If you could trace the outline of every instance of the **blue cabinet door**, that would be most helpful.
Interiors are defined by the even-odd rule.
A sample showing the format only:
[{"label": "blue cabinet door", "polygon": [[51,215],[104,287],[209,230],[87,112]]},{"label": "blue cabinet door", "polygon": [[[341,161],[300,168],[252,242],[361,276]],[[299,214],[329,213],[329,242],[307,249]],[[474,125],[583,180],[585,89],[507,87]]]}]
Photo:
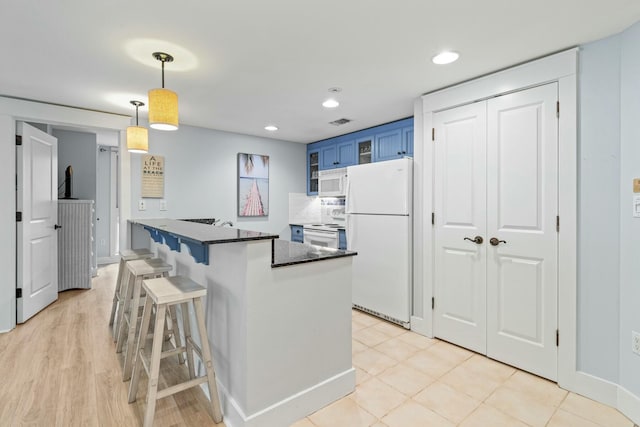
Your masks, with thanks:
[{"label": "blue cabinet door", "polygon": [[375,135],[374,152],[374,161],[382,161],[400,158],[403,157],[402,151],[403,151],[402,129],[396,129],[380,133]]},{"label": "blue cabinet door", "polygon": [[307,153],[307,195],[311,196],[318,194],[318,173],[320,164],[319,163],[319,150],[309,150]]},{"label": "blue cabinet door", "polygon": [[338,249],[345,250],[347,249],[346,234],[345,230],[344,229],[340,229],[342,230],[339,230],[339,236]]},{"label": "blue cabinet door", "polygon": [[296,242],[303,243],[303,226],[297,225],[290,225],[291,233],[291,240],[292,242]]},{"label": "blue cabinet door", "polygon": [[413,126],[409,127],[403,128],[402,132],[403,146],[403,154],[410,157],[413,157],[414,149],[413,150],[414,131]]},{"label": "blue cabinet door", "polygon": [[338,150],[336,145],[332,144],[321,148],[320,151],[320,170],[324,170],[336,168]]},{"label": "blue cabinet door", "polygon": [[355,140],[351,140],[339,143],[338,143],[336,147],[337,153],[337,162],[335,167],[345,167],[350,166],[356,164],[356,147]]}]

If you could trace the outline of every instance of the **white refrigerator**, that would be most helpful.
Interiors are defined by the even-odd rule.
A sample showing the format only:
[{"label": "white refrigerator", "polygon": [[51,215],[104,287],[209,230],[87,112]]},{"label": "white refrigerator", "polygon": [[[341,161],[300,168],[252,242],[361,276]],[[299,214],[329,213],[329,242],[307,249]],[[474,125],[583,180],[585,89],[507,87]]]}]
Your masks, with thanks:
[{"label": "white refrigerator", "polygon": [[412,158],[394,160],[347,167],[346,211],[347,248],[358,253],[353,260],[353,306],[407,327],[410,321],[412,286],[412,200],[413,185]]}]

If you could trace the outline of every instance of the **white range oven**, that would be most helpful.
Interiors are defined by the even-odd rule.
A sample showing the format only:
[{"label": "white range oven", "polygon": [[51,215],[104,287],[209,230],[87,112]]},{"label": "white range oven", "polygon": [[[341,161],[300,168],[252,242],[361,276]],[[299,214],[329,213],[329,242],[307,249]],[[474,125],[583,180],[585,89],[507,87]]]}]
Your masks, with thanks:
[{"label": "white range oven", "polygon": [[304,243],[319,246],[338,249],[339,247],[339,233],[338,229],[344,226],[336,224],[311,224],[304,226]]}]

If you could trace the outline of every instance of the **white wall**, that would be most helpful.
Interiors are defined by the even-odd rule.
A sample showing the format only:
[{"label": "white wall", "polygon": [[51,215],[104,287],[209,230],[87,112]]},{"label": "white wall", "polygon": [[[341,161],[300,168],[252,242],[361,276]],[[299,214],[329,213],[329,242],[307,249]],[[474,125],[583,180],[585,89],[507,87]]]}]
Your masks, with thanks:
[{"label": "white wall", "polygon": [[578,358],[580,371],[608,381],[600,385],[604,389],[611,383],[618,385],[617,406],[637,423],[640,418],[640,356],[631,351],[632,331],[640,332],[640,219],[632,217],[632,180],[640,177],[640,22],[617,35],[582,46],[580,69],[580,202],[578,312]]},{"label": "white wall", "polygon": [[[620,198],[620,346],[620,385],[640,399],[640,356],[631,352],[631,331],[640,332],[640,218],[632,218],[632,178],[640,178],[640,22],[622,33],[621,41],[621,165]],[[640,404],[636,409],[637,413],[640,420]]]},{"label": "white wall", "polygon": [[619,234],[620,216],[620,196],[618,191],[620,168],[620,36],[614,36],[582,47],[579,57],[579,133],[578,260],[577,369],[613,382],[618,382],[619,352],[619,284],[620,238]]},{"label": "white wall", "polygon": [[[145,199],[146,211],[137,210],[141,192],[141,154],[130,154],[130,184],[123,181],[123,186],[129,185],[131,196],[131,218],[151,218],[158,217],[181,218],[219,218],[232,221],[234,227],[252,230],[274,232],[286,237],[289,233],[288,222],[288,194],[306,192],[306,146],[301,144],[182,125],[176,132],[166,132],[149,129],[149,154],[165,156],[165,198],[168,211],[160,211],[160,199]],[[237,153],[269,155],[269,216],[265,218],[238,218],[237,213]]]}]

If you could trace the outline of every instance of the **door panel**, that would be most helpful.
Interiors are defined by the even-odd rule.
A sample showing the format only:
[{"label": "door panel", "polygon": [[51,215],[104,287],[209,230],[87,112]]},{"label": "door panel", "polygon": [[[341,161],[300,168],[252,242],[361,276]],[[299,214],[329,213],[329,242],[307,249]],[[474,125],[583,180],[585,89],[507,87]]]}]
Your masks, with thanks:
[{"label": "door panel", "polygon": [[443,266],[442,289],[443,301],[447,302],[442,309],[442,316],[450,320],[460,322],[472,327],[477,326],[477,318],[475,308],[477,303],[474,299],[477,293],[475,289],[483,285],[477,281],[478,275],[477,269],[478,265],[475,259],[476,255],[475,251],[463,251],[451,248],[443,248]]},{"label": "door panel", "polygon": [[478,103],[434,114],[433,118],[436,135],[435,150],[434,202],[435,206],[435,287],[434,332],[436,336],[482,353],[486,353],[486,247],[464,239],[486,235],[486,103]]},{"label": "door panel", "polygon": [[541,299],[543,294],[542,283],[542,260],[530,259],[521,259],[503,256],[498,259],[498,278],[496,299],[498,324],[497,334],[508,337],[526,341],[532,344],[542,344],[542,314],[543,303]]},{"label": "door panel", "polygon": [[553,380],[557,378],[557,348],[555,342],[557,323],[557,233],[555,225],[557,212],[557,119],[556,115],[557,83],[542,86],[488,100],[487,179],[487,238],[495,237],[507,243],[487,246],[487,340],[488,356],[517,366],[523,369]]},{"label": "door panel", "polygon": [[23,323],[58,298],[57,230],[53,227],[57,224],[57,139],[25,123],[18,123],[17,133],[22,136],[22,145],[16,146],[17,194],[16,200],[18,212],[22,212],[22,221],[17,223],[17,288],[22,289],[22,297],[17,299],[17,323]]}]

